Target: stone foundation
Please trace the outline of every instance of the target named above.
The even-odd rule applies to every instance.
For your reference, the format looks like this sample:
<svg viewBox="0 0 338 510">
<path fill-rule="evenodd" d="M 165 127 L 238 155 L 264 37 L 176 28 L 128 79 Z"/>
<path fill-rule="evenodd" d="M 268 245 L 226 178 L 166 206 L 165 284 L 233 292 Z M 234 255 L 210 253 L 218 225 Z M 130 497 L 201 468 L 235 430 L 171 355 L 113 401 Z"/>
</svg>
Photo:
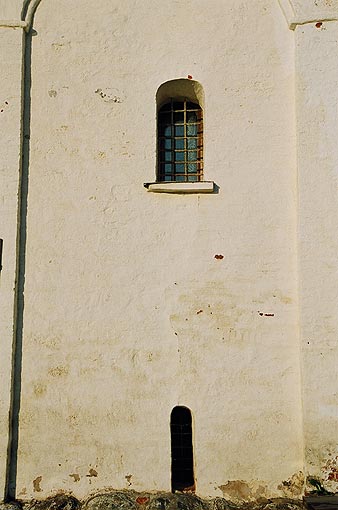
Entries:
<svg viewBox="0 0 338 510">
<path fill-rule="evenodd" d="M 283 498 L 273 499 L 264 499 L 254 502 L 245 502 L 237 505 L 222 498 L 218 498 L 211 500 L 203 500 L 196 496 L 189 494 L 173 493 L 138 493 L 134 491 L 112 491 L 93 495 L 82 502 L 70 495 L 61 494 L 42 500 L 33 500 L 26 502 L 16 501 L 0 504 L 0 510 L 234 510 L 238 509 L 243 510 L 297 510 L 306 509 L 302 501 Z"/>
</svg>

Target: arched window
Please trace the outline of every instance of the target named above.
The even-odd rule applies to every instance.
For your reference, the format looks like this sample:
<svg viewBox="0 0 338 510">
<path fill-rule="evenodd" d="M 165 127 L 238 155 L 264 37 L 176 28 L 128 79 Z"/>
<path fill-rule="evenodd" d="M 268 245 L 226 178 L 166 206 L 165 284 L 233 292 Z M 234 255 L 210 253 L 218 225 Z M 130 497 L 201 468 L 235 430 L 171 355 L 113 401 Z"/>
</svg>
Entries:
<svg viewBox="0 0 338 510">
<path fill-rule="evenodd" d="M 180 183 L 199 182 L 203 181 L 203 118 L 204 96 L 202 85 L 197 81 L 190 79 L 178 79 L 165 82 L 158 88 L 156 96 L 157 110 L 157 172 L 156 179 L 157 183 L 175 182 Z"/>
<path fill-rule="evenodd" d="M 186 491 L 193 492 L 195 489 L 193 463 L 192 427 L 192 419 L 190 410 L 188 408 L 181 406 L 177 406 L 172 410 L 170 423 L 171 433 L 171 457 L 172 492 L 179 491 Z"/>
<path fill-rule="evenodd" d="M 158 114 L 158 181 L 193 182 L 203 180 L 203 132 L 202 109 L 198 104 L 185 99 L 180 101 L 170 97 L 170 100 L 160 107 Z"/>
</svg>

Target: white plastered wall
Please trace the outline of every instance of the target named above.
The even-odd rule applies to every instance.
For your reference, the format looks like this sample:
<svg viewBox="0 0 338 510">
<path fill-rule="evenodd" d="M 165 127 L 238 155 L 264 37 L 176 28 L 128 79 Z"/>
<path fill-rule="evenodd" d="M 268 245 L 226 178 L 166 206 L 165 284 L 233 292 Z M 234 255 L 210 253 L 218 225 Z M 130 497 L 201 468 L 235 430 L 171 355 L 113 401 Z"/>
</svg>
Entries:
<svg viewBox="0 0 338 510">
<path fill-rule="evenodd" d="M 0 166 L 0 236 L 3 240 L 3 251 L 2 258 L 3 268 L 0 275 L 0 376 L 0 498 L 3 497 L 5 489 L 9 424 L 10 393 L 12 366 L 12 352 L 14 327 L 16 260 L 17 225 L 18 213 L 18 195 L 20 170 L 21 130 L 21 103 L 23 38 L 22 29 L 0 27 L 0 40 L 1 52 L 0 73 L 1 77 L 0 110 L 1 129 L 0 148 L 1 157 Z M 8 8 L 4 11 L 0 11 L 0 18 L 2 13 L 14 16 L 15 9 Z"/>
<path fill-rule="evenodd" d="M 296 254 L 296 184 L 294 102 L 293 34 L 288 31 L 276 2 L 214 2 L 207 7 L 203 1 L 169 2 L 158 10 L 156 2 L 82 2 L 81 6 L 43 1 L 36 16 L 32 61 L 32 108 L 23 358 L 23 386 L 20 428 L 18 495 L 22 498 L 42 498 L 62 488 L 80 497 L 106 486 L 144 490 L 170 489 L 170 410 L 176 405 L 189 405 L 194 417 L 194 435 L 197 493 L 203 496 L 255 499 L 261 496 L 300 495 L 301 487 L 290 493 L 282 483 L 303 468 L 300 394 Z M 147 193 L 141 183 L 155 179 L 155 92 L 162 82 L 189 75 L 203 84 L 205 95 L 205 178 L 214 180 L 221 190 L 212 196 L 170 196 Z"/>
<path fill-rule="evenodd" d="M 338 241 L 337 235 L 338 225 L 338 148 L 337 144 L 338 94 L 337 90 L 338 76 L 337 60 L 338 54 L 338 22 L 326 21 L 299 26 L 296 30 L 297 52 L 297 92 L 299 187 L 299 238 L 300 292 L 303 365 L 303 396 L 306 472 L 310 475 L 319 477 L 326 488 L 337 491 L 337 480 L 338 393 L 337 366 L 338 358 L 337 342 L 338 324 L 338 286 L 337 263 Z"/>
</svg>

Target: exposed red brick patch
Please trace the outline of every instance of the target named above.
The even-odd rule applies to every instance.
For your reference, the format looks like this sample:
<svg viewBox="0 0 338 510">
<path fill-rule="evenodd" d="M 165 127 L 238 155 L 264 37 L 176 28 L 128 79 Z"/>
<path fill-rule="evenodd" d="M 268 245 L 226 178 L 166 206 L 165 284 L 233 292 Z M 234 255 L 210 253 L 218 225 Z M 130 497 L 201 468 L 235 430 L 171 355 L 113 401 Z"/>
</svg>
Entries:
<svg viewBox="0 0 338 510">
<path fill-rule="evenodd" d="M 322 27 L 323 23 L 321 22 L 317 22 L 315 26 L 316 26 L 316 28 L 320 29 Z"/>
<path fill-rule="evenodd" d="M 141 505 L 143 505 L 148 502 L 149 502 L 149 497 L 145 496 L 139 496 L 138 498 L 137 496 L 136 502 Z"/>
</svg>

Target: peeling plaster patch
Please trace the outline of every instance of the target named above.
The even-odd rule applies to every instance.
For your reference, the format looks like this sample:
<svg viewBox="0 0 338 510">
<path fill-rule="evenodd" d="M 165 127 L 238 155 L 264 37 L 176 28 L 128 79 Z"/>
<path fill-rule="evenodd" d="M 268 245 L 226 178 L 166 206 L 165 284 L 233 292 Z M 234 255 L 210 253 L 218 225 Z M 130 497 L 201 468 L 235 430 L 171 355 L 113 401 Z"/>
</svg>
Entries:
<svg viewBox="0 0 338 510">
<path fill-rule="evenodd" d="M 70 41 L 66 41 L 62 40 L 64 41 L 56 42 L 52 43 L 51 46 L 54 51 L 58 52 L 61 50 L 68 48 L 68 49 L 71 48 L 71 43 Z M 61 36 L 61 39 L 64 39 L 64 36 Z"/>
<path fill-rule="evenodd" d="M 42 490 L 40 486 L 40 484 L 42 480 L 42 476 L 38 476 L 37 478 L 33 480 L 33 488 L 34 492 L 41 492 Z"/>
<path fill-rule="evenodd" d="M 304 487 L 305 482 L 305 478 L 303 472 L 299 471 L 291 476 L 289 479 L 283 481 L 277 488 L 282 491 L 283 495 L 286 497 L 294 497 L 296 498 L 302 495 Z"/>
<path fill-rule="evenodd" d="M 68 125 L 61 125 L 60 128 L 57 128 L 57 131 L 63 133 L 61 132 L 66 132 L 68 129 L 69 128 Z"/>
<path fill-rule="evenodd" d="M 103 151 L 98 151 L 96 155 L 95 154 L 95 159 L 105 159 L 106 157 L 106 153 Z"/>
<path fill-rule="evenodd" d="M 338 483 L 338 455 L 334 455 L 333 457 L 332 454 L 328 460 L 327 460 L 322 469 L 322 470 L 324 474 L 324 478 L 329 482 L 333 482 Z M 330 484 L 330 488 L 336 488 L 336 485 L 333 483 L 334 484 Z"/>
<path fill-rule="evenodd" d="M 96 477 L 98 476 L 98 472 L 95 469 L 91 468 L 89 470 L 89 474 L 85 475 L 88 477 Z"/>
<path fill-rule="evenodd" d="M 243 481 L 229 481 L 224 485 L 219 486 L 219 488 L 222 492 L 224 497 L 232 499 L 248 500 L 250 498 L 251 492 L 249 485 Z"/>
<path fill-rule="evenodd" d="M 37 397 L 41 397 L 46 391 L 46 385 L 38 383 L 34 385 L 34 393 Z"/>
<path fill-rule="evenodd" d="M 80 477 L 79 474 L 75 473 L 73 474 L 69 474 L 70 477 L 73 478 L 74 482 L 76 482 L 80 481 Z"/>
<path fill-rule="evenodd" d="M 215 254 L 214 258 L 217 260 L 222 260 L 224 257 L 224 255 L 220 254 Z"/>
<path fill-rule="evenodd" d="M 119 91 L 116 89 L 107 88 L 103 89 L 99 88 L 95 90 L 95 94 L 97 94 L 102 98 L 104 102 L 111 103 L 122 103 L 124 99 L 121 95 Z"/>
<path fill-rule="evenodd" d="M 48 374 L 52 376 L 53 377 L 58 377 L 66 375 L 68 375 L 68 367 L 61 366 L 57 366 L 48 370 Z"/>
<path fill-rule="evenodd" d="M 234 502 L 247 501 L 253 500 L 257 499 L 266 495 L 266 487 L 256 482 L 256 484 L 250 484 L 241 480 L 235 480 L 233 481 L 229 481 L 224 485 L 219 486 L 219 488 L 222 492 L 224 497 Z"/>
<path fill-rule="evenodd" d="M 129 474 L 125 476 L 126 481 L 127 479 L 128 485 L 129 486 L 133 485 L 132 484 L 131 480 L 132 476 L 133 475 Z"/>
<path fill-rule="evenodd" d="M 57 91 L 52 89 L 48 91 L 48 95 L 51 97 L 56 97 L 57 95 Z"/>
</svg>

